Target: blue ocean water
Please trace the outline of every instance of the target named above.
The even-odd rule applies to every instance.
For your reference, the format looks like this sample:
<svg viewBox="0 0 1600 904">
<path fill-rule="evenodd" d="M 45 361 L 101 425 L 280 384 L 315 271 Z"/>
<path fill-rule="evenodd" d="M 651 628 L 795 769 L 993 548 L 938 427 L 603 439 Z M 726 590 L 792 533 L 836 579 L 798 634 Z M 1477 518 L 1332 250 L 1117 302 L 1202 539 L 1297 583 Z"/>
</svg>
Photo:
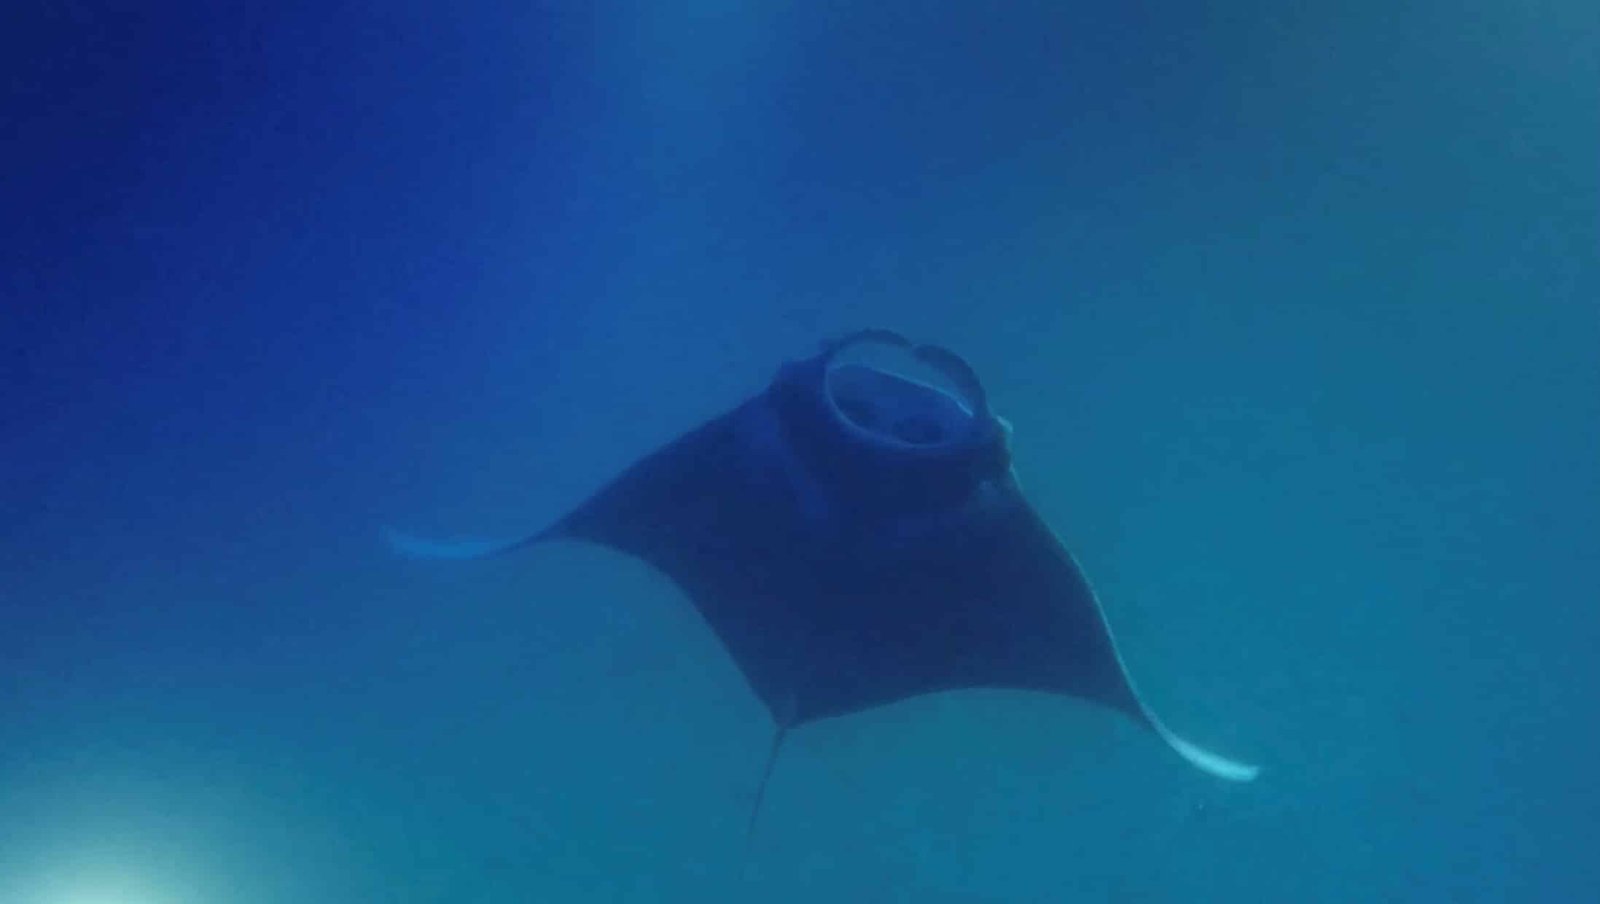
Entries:
<svg viewBox="0 0 1600 904">
<path fill-rule="evenodd" d="M 66 0 L 9 8 L 0 50 L 0 721 L 0 902 L 7 904 L 420 901 L 704 902 L 1585 901 L 1596 895 L 1600 499 L 1600 7 L 1570 0 L 1511 4 L 685 4 L 124 4 Z M 761 388 L 780 363 L 860 326 L 888 326 L 966 354 L 1012 424 L 1020 479 L 1095 580 L 1132 669 L 1151 703 L 1194 739 L 1264 765 L 1256 783 L 1228 786 L 1199 775 L 1119 717 L 1044 695 L 974 692 L 928 697 L 803 729 L 789 739 L 750 846 L 742 833 L 772 725 L 682 595 L 644 566 L 594 549 L 556 547 L 482 565 L 424 569 L 386 554 L 380 528 L 513 535 L 541 526 L 640 455 Z"/>
</svg>

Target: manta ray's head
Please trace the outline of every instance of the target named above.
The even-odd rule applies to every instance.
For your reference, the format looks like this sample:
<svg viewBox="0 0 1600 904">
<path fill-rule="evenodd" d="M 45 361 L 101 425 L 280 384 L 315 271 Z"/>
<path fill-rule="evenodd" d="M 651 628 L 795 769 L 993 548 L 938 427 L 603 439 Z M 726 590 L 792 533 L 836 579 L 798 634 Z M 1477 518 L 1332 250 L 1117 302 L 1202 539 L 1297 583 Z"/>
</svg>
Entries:
<svg viewBox="0 0 1600 904">
<path fill-rule="evenodd" d="M 915 346 L 897 333 L 869 329 L 826 344 L 819 356 L 786 365 L 774 385 L 790 435 L 813 466 L 834 479 L 855 485 L 870 484 L 875 495 L 900 490 L 933 498 L 965 493 L 977 482 L 1009 469 L 1009 425 L 991 413 L 982 386 L 967 363 L 950 351 L 932 346 Z M 865 350 L 892 353 L 868 359 L 851 354 Z"/>
</svg>

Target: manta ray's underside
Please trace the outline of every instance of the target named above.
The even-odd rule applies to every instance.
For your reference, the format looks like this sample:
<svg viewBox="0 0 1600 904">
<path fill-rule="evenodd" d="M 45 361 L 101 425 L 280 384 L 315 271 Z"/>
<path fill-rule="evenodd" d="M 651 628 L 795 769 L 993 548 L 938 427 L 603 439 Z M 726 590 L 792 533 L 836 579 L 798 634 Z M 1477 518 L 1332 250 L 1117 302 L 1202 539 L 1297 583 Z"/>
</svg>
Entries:
<svg viewBox="0 0 1600 904">
<path fill-rule="evenodd" d="M 678 584 L 709 624 L 778 724 L 767 775 L 785 731 L 814 720 L 852 713 L 920 694 L 972 687 L 1029 689 L 1072 696 L 1117 710 L 1153 731 L 1184 760 L 1221 779 L 1249 782 L 1259 770 L 1195 746 L 1169 730 L 1142 701 L 1126 672 L 1095 594 L 1069 552 L 1024 497 L 1011 467 L 1009 426 L 992 414 L 972 369 L 950 351 L 912 344 L 893 332 L 872 329 L 828 344 L 814 357 L 785 365 L 764 391 L 644 458 L 554 524 L 530 536 L 503 543 L 434 543 L 391 533 L 391 543 L 402 552 L 428 558 L 477 558 L 553 540 L 586 540 L 644 560 Z M 863 343 L 898 347 L 946 376 L 955 393 L 874 365 L 839 362 L 840 352 Z"/>
</svg>

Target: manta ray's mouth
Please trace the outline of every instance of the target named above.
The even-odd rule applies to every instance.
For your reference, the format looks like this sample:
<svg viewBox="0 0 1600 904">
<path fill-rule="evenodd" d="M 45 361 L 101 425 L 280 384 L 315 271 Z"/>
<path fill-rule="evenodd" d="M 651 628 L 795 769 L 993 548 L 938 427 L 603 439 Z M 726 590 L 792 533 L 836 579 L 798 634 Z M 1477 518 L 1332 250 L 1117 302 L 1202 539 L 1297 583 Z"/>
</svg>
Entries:
<svg viewBox="0 0 1600 904">
<path fill-rule="evenodd" d="M 980 389 L 963 362 L 948 360 L 940 350 L 913 346 L 897 335 L 870 331 L 841 342 L 828 358 L 821 392 L 829 409 L 846 431 L 884 446 L 928 449 L 965 444 L 979 428 L 977 411 L 985 407 Z"/>
<path fill-rule="evenodd" d="M 936 387 L 911 380 L 893 373 L 857 365 L 848 365 L 829 372 L 827 395 L 836 412 L 850 424 L 882 441 L 917 447 L 935 447 L 957 441 L 971 429 L 972 415 L 955 399 Z"/>
<path fill-rule="evenodd" d="M 1005 423 L 990 411 L 982 387 L 971 368 L 953 353 L 936 346 L 916 345 L 898 334 L 881 330 L 864 330 L 824 344 L 820 355 L 786 364 L 772 382 L 773 410 L 797 457 L 821 483 L 846 496 L 868 496 L 885 505 L 889 499 L 909 511 L 972 492 L 980 481 L 1006 474 L 1010 465 L 1009 432 Z"/>
<path fill-rule="evenodd" d="M 913 415 L 888 421 L 882 420 L 882 413 L 871 406 L 865 399 L 834 399 L 842 414 L 853 423 L 863 429 L 912 445 L 938 445 L 949 440 L 947 428 L 938 422 Z"/>
</svg>

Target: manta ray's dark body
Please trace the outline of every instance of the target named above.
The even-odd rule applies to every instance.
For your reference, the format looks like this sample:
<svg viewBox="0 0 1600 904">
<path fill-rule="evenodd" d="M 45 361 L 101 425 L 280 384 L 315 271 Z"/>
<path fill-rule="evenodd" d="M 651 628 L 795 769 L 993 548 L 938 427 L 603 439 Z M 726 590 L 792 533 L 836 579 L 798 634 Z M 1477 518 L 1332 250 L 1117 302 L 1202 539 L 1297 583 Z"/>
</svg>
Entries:
<svg viewBox="0 0 1600 904">
<path fill-rule="evenodd" d="M 427 557 L 477 558 L 548 540 L 585 540 L 637 557 L 663 572 L 682 589 L 712 628 L 783 732 L 807 722 L 859 711 L 919 694 L 977 686 L 1055 692 L 1110 707 L 1150 728 L 1187 761 L 1218 777 L 1247 782 L 1258 770 L 1203 750 L 1170 732 L 1142 702 L 1125 671 L 1097 599 L 1075 561 L 1024 497 L 1011 467 L 1009 426 L 990 412 L 981 387 L 966 364 L 947 350 L 912 344 L 888 331 L 866 331 L 826 345 L 820 355 L 785 365 L 765 391 L 639 461 L 569 514 L 535 535 L 505 543 L 438 544 L 391 535 L 400 550 Z M 899 346 L 946 374 L 965 398 L 873 365 L 837 363 L 839 352 L 862 342 Z"/>
</svg>

